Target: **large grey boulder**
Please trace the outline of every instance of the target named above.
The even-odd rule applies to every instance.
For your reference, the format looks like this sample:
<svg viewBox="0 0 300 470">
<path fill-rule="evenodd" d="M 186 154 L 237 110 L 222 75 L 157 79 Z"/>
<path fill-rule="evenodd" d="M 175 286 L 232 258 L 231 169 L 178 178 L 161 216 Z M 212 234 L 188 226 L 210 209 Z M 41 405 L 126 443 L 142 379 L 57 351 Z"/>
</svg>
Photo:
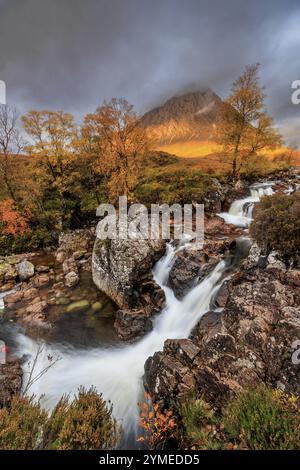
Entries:
<svg viewBox="0 0 300 470">
<path fill-rule="evenodd" d="M 16 269 L 19 277 L 21 281 L 25 281 L 29 279 L 34 276 L 35 269 L 33 264 L 30 262 L 26 260 L 25 260 L 18 264 L 17 263 Z"/>
<path fill-rule="evenodd" d="M 93 251 L 92 260 L 92 272 L 93 280 L 97 287 L 112 299 L 122 309 L 132 308 L 140 305 L 140 298 L 141 290 L 145 281 L 149 282 L 149 274 L 154 264 L 163 254 L 165 250 L 165 241 L 161 239 L 151 240 L 111 239 L 106 239 L 96 238 Z"/>
</svg>

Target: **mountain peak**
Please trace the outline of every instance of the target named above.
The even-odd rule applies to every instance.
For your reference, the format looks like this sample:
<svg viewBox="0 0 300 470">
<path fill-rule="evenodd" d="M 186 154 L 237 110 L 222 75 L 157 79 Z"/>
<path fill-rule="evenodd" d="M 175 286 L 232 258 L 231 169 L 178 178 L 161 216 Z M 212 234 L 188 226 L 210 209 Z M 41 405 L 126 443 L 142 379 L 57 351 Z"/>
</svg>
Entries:
<svg viewBox="0 0 300 470">
<path fill-rule="evenodd" d="M 150 138 L 159 144 L 164 144 L 179 141 L 194 139 L 209 139 L 213 129 L 213 125 L 216 121 L 219 108 L 222 101 L 211 89 L 203 89 L 173 96 L 163 104 L 151 110 L 144 115 L 141 120 L 142 125 L 147 128 Z"/>
</svg>

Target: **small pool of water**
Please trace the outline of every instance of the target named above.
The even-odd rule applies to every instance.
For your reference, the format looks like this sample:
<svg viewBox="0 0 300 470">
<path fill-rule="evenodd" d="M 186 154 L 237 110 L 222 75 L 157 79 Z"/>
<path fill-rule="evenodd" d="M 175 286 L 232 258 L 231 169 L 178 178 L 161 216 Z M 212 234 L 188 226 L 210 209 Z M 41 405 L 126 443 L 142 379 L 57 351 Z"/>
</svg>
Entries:
<svg viewBox="0 0 300 470">
<path fill-rule="evenodd" d="M 82 270 L 80 274 L 80 283 L 73 288 L 62 287 L 59 291 L 59 296 L 57 289 L 53 289 L 53 282 L 46 286 L 39 288 L 38 296 L 50 303 L 47 312 L 47 321 L 48 327 L 41 328 L 31 324 L 25 325 L 16 321 L 16 309 L 22 308 L 22 301 L 12 309 L 0 309 L 0 339 L 4 340 L 13 355 L 14 349 L 14 338 L 17 332 L 21 332 L 36 340 L 40 339 L 49 344 L 60 344 L 72 348 L 88 348 L 112 346 L 120 343 L 113 326 L 117 306 L 104 294 L 99 291 L 92 281 L 91 272 Z M 49 266 L 58 275 L 62 273 L 62 266 L 56 262 L 55 257 L 51 254 L 39 254 L 31 260 L 35 266 Z M 85 302 L 83 308 L 76 308 L 78 302 Z M 3 307 L 3 297 L 8 293 L 1 293 L 0 303 Z"/>
</svg>

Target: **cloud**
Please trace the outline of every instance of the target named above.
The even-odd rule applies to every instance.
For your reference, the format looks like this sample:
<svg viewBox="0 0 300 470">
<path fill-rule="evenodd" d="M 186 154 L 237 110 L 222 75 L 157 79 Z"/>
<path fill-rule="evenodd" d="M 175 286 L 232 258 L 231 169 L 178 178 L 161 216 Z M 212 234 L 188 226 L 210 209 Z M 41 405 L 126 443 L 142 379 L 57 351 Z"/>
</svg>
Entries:
<svg viewBox="0 0 300 470">
<path fill-rule="evenodd" d="M 247 3 L 237 0 L 117 0 L 0 0 L 0 78 L 7 83 L 7 100 L 24 111 L 30 108 L 50 108 L 65 109 L 75 114 L 79 118 L 113 96 L 124 96 L 143 112 L 174 94 L 191 88 L 208 87 L 225 97 L 233 80 L 247 64 L 259 61 L 262 65 L 262 81 L 266 84 L 268 93 L 268 105 L 276 121 L 290 118 L 296 119 L 300 109 L 290 104 L 291 82 L 299 77 L 299 65 L 300 35 L 299 30 L 300 10 L 298 0 L 253 0 Z"/>
</svg>

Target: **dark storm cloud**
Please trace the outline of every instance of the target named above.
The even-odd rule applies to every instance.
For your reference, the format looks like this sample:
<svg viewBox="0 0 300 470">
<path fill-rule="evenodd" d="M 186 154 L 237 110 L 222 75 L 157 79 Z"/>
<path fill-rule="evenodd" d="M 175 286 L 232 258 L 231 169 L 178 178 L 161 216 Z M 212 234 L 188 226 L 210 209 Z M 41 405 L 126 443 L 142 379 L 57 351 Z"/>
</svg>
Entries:
<svg viewBox="0 0 300 470">
<path fill-rule="evenodd" d="M 125 96 L 142 112 L 173 94 L 193 88 L 209 86 L 222 96 L 226 96 L 232 81 L 248 63 L 262 62 L 262 79 L 267 87 L 269 107 L 275 118 L 292 140 L 296 138 L 300 108 L 291 104 L 291 82 L 300 78 L 300 34 L 299 30 L 300 8 L 298 0 L 253 0 L 247 3 L 240 0 L 60 0 L 0 0 L 0 79 L 6 81 L 9 101 L 19 107 L 23 111 L 29 108 L 62 108 L 75 113 L 78 118 L 112 96 Z"/>
</svg>

